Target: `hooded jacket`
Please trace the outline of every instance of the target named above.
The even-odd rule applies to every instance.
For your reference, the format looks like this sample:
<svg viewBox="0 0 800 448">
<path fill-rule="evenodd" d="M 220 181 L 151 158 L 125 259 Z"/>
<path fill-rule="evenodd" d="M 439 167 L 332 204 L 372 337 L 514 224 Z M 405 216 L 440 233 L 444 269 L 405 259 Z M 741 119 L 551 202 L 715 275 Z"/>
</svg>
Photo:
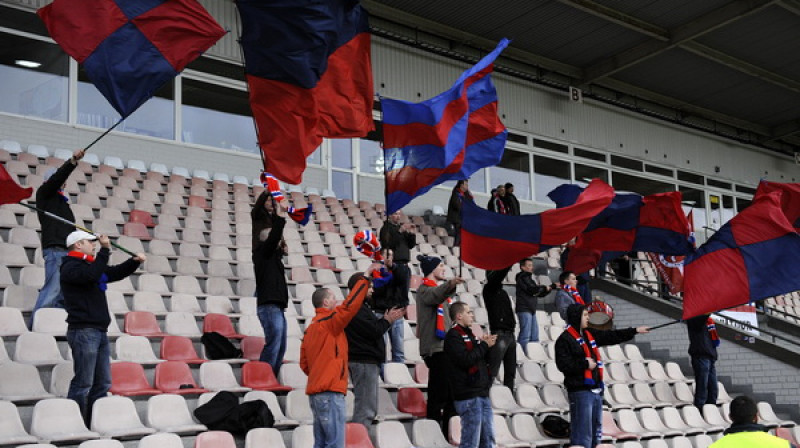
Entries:
<svg viewBox="0 0 800 448">
<path fill-rule="evenodd" d="M 717 350 L 708 331 L 707 323 L 708 315 L 702 315 L 688 319 L 686 323 L 689 339 L 689 347 L 688 352 L 691 357 L 709 358 L 717 361 Z"/>
<path fill-rule="evenodd" d="M 323 392 L 334 392 L 345 394 L 347 390 L 348 378 L 348 342 L 344 330 L 356 314 L 361 308 L 369 287 L 368 280 L 364 278 L 358 280 L 344 302 L 333 309 L 317 308 L 315 317 L 307 328 L 301 346 L 300 367 L 308 377 L 306 394 L 311 395 Z"/>
<path fill-rule="evenodd" d="M 482 293 L 486 307 L 491 331 L 495 333 L 499 331 L 504 331 L 513 332 L 516 325 L 516 321 L 514 312 L 509 295 L 503 288 L 502 283 L 506 276 L 510 268 L 506 268 L 498 271 L 488 271 L 486 274 L 486 282 L 483 288 Z"/>
<path fill-rule="evenodd" d="M 593 389 L 599 386 L 592 386 L 584 384 L 584 373 L 588 366 L 584 350 L 578 342 L 565 330 L 556 341 L 555 350 L 555 359 L 557 367 L 564 375 L 564 384 L 568 392 L 572 392 Z M 602 330 L 589 329 L 598 346 L 616 345 L 631 340 L 636 334 L 636 328 L 626 328 L 628 329 L 602 331 Z M 581 317 L 585 306 L 575 304 L 568 306 L 566 322 L 575 329 L 580 329 Z M 592 374 L 596 384 L 600 384 L 597 373 L 599 369 L 593 369 Z M 580 333 L 584 336 L 584 330 Z"/>
</svg>

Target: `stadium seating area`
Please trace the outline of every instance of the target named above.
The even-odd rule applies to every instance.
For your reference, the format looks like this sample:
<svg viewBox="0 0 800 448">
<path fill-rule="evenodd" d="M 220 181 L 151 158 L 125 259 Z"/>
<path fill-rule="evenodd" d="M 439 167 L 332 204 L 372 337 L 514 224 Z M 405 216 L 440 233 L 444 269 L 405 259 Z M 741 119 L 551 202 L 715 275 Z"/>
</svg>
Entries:
<svg viewBox="0 0 800 448">
<path fill-rule="evenodd" d="M 78 221 L 96 232 L 117 236 L 116 243 L 149 256 L 145 266 L 128 279 L 109 285 L 108 298 L 112 315 L 112 395 L 97 402 L 92 423 L 86 428 L 75 403 L 65 398 L 72 372 L 63 310 L 48 309 L 38 313 L 29 332 L 27 323 L 44 276 L 36 213 L 19 205 L 0 206 L 0 379 L 0 445 L 56 444 L 86 447 L 230 447 L 311 448 L 313 441 L 310 405 L 303 389 L 307 380 L 297 364 L 304 325 L 315 314 L 309 298 L 316 287 L 326 286 L 343 298 L 348 277 L 371 263 L 352 246 L 353 235 L 361 228 L 381 228 L 383 205 L 341 200 L 312 189 L 287 191 L 295 206 L 314 204 L 314 219 L 304 228 L 288 222 L 285 235 L 290 252 L 285 263 L 293 305 L 287 309 L 289 342 L 284 365 L 276 377 L 268 365 L 257 361 L 264 340 L 256 309 L 252 263 L 250 209 L 263 186 L 238 177 L 167 167 L 109 157 L 102 161 L 89 152 L 65 186 Z M 693 381 L 674 362 L 644 358 L 635 344 L 603 348 L 607 366 L 606 411 L 604 415 L 604 440 L 626 448 L 707 447 L 729 425 L 726 406 L 732 399 L 722 386 L 719 406 L 707 405 L 702 412 L 691 406 Z M 562 446 L 568 441 L 545 437 L 538 423 L 546 413 L 567 414 L 568 406 L 561 375 L 553 360 L 554 342 L 565 324 L 558 315 L 538 311 L 541 341 L 520 349 L 516 391 L 497 384 L 491 390 L 498 445 L 507 447 Z M 365 448 L 445 448 L 457 443 L 459 432 L 451 430 L 452 440 L 445 440 L 432 421 L 424 419 L 427 370 L 419 355 L 412 293 L 405 335 L 406 363 L 387 363 L 373 441 L 359 425 L 348 425 L 348 445 Z M 275 428 L 252 430 L 243 441 L 208 429 L 193 418 L 192 411 L 222 389 L 237 392 L 243 401 L 263 399 L 276 417 Z M 459 264 L 458 249 L 444 229 L 428 226 L 420 216 L 407 217 L 418 227 L 418 244 L 411 255 L 436 253 L 445 260 L 450 275 L 459 273 L 467 280 L 457 296 L 474 308 L 479 332 L 489 323 L 480 294 L 484 271 Z M 17 142 L 1 141 L 0 160 L 21 185 L 38 187 L 47 168 L 59 166 L 72 153 L 32 145 L 24 152 Z M 206 359 L 200 338 L 204 331 L 216 331 L 241 342 L 242 359 L 215 361 Z M 800 427 L 775 415 L 768 403 L 761 402 L 759 411 L 766 423 L 787 438 L 800 441 Z M 560 268 L 557 248 L 537 256 L 538 279 L 547 285 Z M 775 298 L 773 306 L 800 311 L 799 297 Z M 415 259 L 412 263 L 412 291 L 421 282 L 420 271 Z M 125 260 L 125 253 L 115 250 L 113 262 Z M 348 412 L 352 414 L 353 396 L 348 394 Z M 451 429 L 459 428 L 458 418 L 451 421 Z M 516 266 L 509 275 L 510 283 L 518 270 Z"/>
</svg>

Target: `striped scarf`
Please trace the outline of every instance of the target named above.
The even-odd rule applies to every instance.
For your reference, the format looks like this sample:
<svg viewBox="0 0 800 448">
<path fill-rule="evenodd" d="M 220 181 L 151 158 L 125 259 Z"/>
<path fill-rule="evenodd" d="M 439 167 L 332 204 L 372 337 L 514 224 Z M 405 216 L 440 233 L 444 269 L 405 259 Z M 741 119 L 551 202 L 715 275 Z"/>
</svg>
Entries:
<svg viewBox="0 0 800 448">
<path fill-rule="evenodd" d="M 467 351 L 470 352 L 474 349 L 474 344 L 472 339 L 469 334 L 465 328 L 458 324 L 454 324 L 453 327 L 461 336 L 465 344 Z M 473 375 L 477 373 L 479 369 L 477 365 L 471 365 L 468 370 L 469 375 Z"/>
<path fill-rule="evenodd" d="M 61 189 L 57 190 L 57 192 L 61 197 L 63 201 L 69 203 L 69 198 L 67 194 L 65 193 L 63 189 Z"/>
<path fill-rule="evenodd" d="M 586 304 L 580 295 L 578 291 L 574 286 L 564 284 L 563 289 L 568 293 L 569 293 L 575 302 L 581 305 L 586 305 Z"/>
<path fill-rule="evenodd" d="M 710 316 L 709 316 L 707 320 L 707 329 L 709 333 L 712 343 L 714 347 L 718 347 L 720 345 L 720 341 L 716 327 L 714 322 Z"/>
<path fill-rule="evenodd" d="M 444 303 L 438 305 L 437 310 L 435 330 L 435 335 L 437 338 L 442 340 L 445 339 L 446 333 L 445 323 L 444 308 Z M 421 284 L 434 288 L 438 286 L 434 280 L 428 278 L 424 278 Z M 449 296 L 446 300 L 448 306 L 453 303 L 453 299 Z"/>
<path fill-rule="evenodd" d="M 584 330 L 586 341 L 575 328 L 570 325 L 566 325 L 566 330 L 579 344 L 583 349 L 586 358 L 595 358 L 597 365 L 596 369 L 598 376 L 598 382 L 594 380 L 592 370 L 588 369 L 584 370 L 584 384 L 591 386 L 599 387 L 602 386 L 603 378 L 603 365 L 598 347 L 594 339 L 588 330 Z M 588 340 L 588 344 L 587 346 L 586 340 Z"/>
<path fill-rule="evenodd" d="M 262 172 L 261 177 L 261 181 L 263 186 L 268 190 L 275 201 L 278 202 L 282 201 L 284 197 L 280 187 L 280 184 L 278 179 L 272 175 L 266 172 Z"/>
</svg>

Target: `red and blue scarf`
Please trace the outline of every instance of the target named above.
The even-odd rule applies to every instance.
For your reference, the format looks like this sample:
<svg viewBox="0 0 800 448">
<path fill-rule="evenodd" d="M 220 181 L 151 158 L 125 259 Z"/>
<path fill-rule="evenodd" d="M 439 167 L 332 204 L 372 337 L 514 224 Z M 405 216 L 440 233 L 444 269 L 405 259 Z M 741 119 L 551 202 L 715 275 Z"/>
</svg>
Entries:
<svg viewBox="0 0 800 448">
<path fill-rule="evenodd" d="M 435 335 L 437 338 L 442 340 L 445 339 L 446 333 L 445 323 L 444 308 L 444 303 L 438 305 L 437 310 L 435 330 Z M 423 278 L 422 284 L 434 288 L 438 286 L 435 281 L 426 277 L 427 278 Z M 448 306 L 453 303 L 453 299 L 449 296 L 446 300 Z"/>
<path fill-rule="evenodd" d="M 467 351 L 470 352 L 473 350 L 474 346 L 472 339 L 467 331 L 460 325 L 456 323 L 453 327 L 461 336 L 465 344 Z M 473 375 L 478 373 L 479 369 L 478 365 L 471 365 L 468 370 L 469 375 Z"/>
<path fill-rule="evenodd" d="M 592 370 L 588 369 L 584 370 L 584 384 L 597 387 L 601 386 L 603 381 L 603 365 L 598 347 L 592 335 L 588 330 L 584 330 L 585 340 L 575 328 L 570 325 L 566 325 L 566 330 L 578 343 L 582 348 L 586 357 L 595 359 L 597 364 L 596 369 L 598 376 L 598 383 L 594 379 Z"/>
<path fill-rule="evenodd" d="M 78 251 L 69 251 L 67 256 L 80 259 L 89 262 L 87 263 L 92 263 L 95 261 L 95 257 Z M 108 278 L 106 274 L 107 273 L 103 273 L 100 278 L 98 282 L 98 286 L 101 291 L 107 291 L 107 286 Z"/>
<path fill-rule="evenodd" d="M 563 285 L 563 290 L 570 294 L 574 301 L 578 304 L 582 305 L 586 305 L 586 304 L 580 295 L 576 287 L 569 285 L 564 284 L 566 285 Z"/>
<path fill-rule="evenodd" d="M 707 329 L 709 333 L 712 343 L 714 347 L 718 347 L 720 345 L 720 341 L 718 333 L 713 319 L 709 316 L 707 320 Z"/>
</svg>

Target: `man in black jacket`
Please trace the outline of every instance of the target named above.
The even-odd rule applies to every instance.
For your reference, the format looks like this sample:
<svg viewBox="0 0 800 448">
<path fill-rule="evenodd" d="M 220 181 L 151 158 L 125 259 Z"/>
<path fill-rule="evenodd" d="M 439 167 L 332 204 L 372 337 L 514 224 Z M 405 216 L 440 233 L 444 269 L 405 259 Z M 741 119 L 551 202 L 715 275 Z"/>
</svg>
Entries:
<svg viewBox="0 0 800 448">
<path fill-rule="evenodd" d="M 257 312 L 265 334 L 265 345 L 260 356 L 260 361 L 270 364 L 276 376 L 281 366 L 286 349 L 287 327 L 284 311 L 288 305 L 289 295 L 284 271 L 283 256 L 287 253 L 283 232 L 286 222 L 285 218 L 279 215 L 269 192 L 265 190 L 258 198 L 251 212 L 253 238 L 252 259 L 255 273 L 257 306 Z M 285 203 L 283 202 L 277 206 L 285 212 Z"/>
<path fill-rule="evenodd" d="M 449 309 L 449 315 L 454 324 L 445 336 L 444 351 L 450 361 L 451 366 L 450 379 L 453 391 L 455 408 L 461 419 L 461 435 L 460 448 L 494 448 L 493 413 L 489 395 L 491 380 L 487 365 L 490 350 L 495 344 L 497 336 L 486 334 L 478 341 L 470 329 L 475 317 L 468 305 L 463 302 L 454 302 Z"/>
<path fill-rule="evenodd" d="M 518 342 L 527 356 L 527 344 L 530 342 L 539 342 L 538 329 L 538 324 L 536 316 L 536 311 L 538 307 L 538 298 L 546 296 L 552 289 L 552 287 L 538 285 L 533 278 L 534 265 L 532 259 L 527 258 L 520 261 L 520 267 L 521 271 L 515 276 L 516 290 L 516 312 L 520 325 L 520 329 L 518 337 Z"/>
<path fill-rule="evenodd" d="M 68 235 L 75 230 L 75 226 L 60 221 L 47 216 L 42 211 L 46 211 L 70 221 L 74 221 L 75 217 L 69 205 L 68 198 L 63 191 L 63 187 L 69 176 L 77 166 L 78 162 L 84 155 L 84 150 L 78 150 L 57 170 L 48 171 L 45 175 L 45 180 L 36 192 L 36 205 L 41 211 L 37 212 L 41 227 L 42 254 L 45 262 L 45 282 L 40 291 L 33 310 L 33 316 L 39 308 L 55 307 L 64 308 L 64 299 L 60 286 L 60 266 L 64 257 L 67 253 L 65 242 Z"/>
<path fill-rule="evenodd" d="M 715 366 L 717 358 L 717 347 L 720 341 L 717 335 L 716 327 L 710 315 L 706 314 L 687 319 L 686 323 L 689 339 L 689 353 L 695 377 L 695 384 L 694 405 L 701 410 L 705 404 L 712 404 L 716 405 L 718 396 L 718 387 Z"/>
<path fill-rule="evenodd" d="M 407 286 L 410 282 L 409 271 L 406 266 L 400 266 L 394 263 L 394 255 L 391 249 L 383 248 L 382 253 L 384 260 L 384 270 L 389 277 L 383 281 L 381 285 L 376 284 L 372 295 L 374 302 L 374 310 L 378 318 L 382 317 L 387 311 L 396 308 L 400 309 L 404 312 L 409 303 L 408 290 Z M 394 320 L 388 331 L 388 338 L 391 343 L 391 362 L 404 362 L 404 328 L 402 320 Z"/>
<path fill-rule="evenodd" d="M 514 190 L 514 185 L 510 182 L 505 184 L 505 194 L 502 198 L 507 210 L 507 214 L 512 215 L 520 215 L 521 211 L 519 202 L 515 195 L 513 194 Z"/>
<path fill-rule="evenodd" d="M 498 374 L 502 362 L 504 369 L 504 385 L 513 391 L 516 371 L 516 344 L 514 334 L 516 322 L 509 295 L 504 289 L 502 283 L 511 267 L 502 270 L 486 272 L 486 281 L 482 292 L 488 316 L 491 333 L 496 336 L 496 342 L 489 354 L 489 369 L 490 377 L 495 378 Z"/>
<path fill-rule="evenodd" d="M 106 235 L 100 235 L 99 240 L 101 247 L 96 256 L 94 242 L 98 237 L 83 231 L 73 231 L 66 239 L 66 245 L 70 251 L 62 262 L 60 281 L 64 296 L 68 327 L 67 334 L 67 341 L 73 355 L 74 376 L 70 384 L 67 397 L 77 402 L 87 424 L 91 423 L 91 414 L 93 403 L 98 399 L 107 395 L 111 385 L 110 354 L 107 330 L 111 319 L 105 293 L 107 283 L 120 280 L 132 274 L 147 257 L 141 253 L 119 265 L 109 266 L 110 240 Z"/>
<path fill-rule="evenodd" d="M 567 308 L 567 327 L 557 340 L 555 347 L 555 358 L 557 367 L 564 375 L 564 385 L 567 390 L 570 406 L 570 444 L 593 448 L 600 443 L 602 434 L 603 378 L 603 365 L 598 347 L 618 344 L 630 340 L 638 333 L 649 333 L 649 327 L 630 328 L 619 330 L 588 330 L 588 311 L 586 306 L 575 303 Z"/>
<path fill-rule="evenodd" d="M 403 316 L 404 310 L 399 308 L 392 308 L 385 310 L 382 316 L 378 318 L 370 303 L 373 297 L 373 290 L 371 286 L 362 305 L 355 316 L 345 328 L 348 344 L 348 368 L 350 373 L 355 399 L 353 422 L 363 424 L 368 430 L 377 414 L 378 398 L 378 380 L 381 364 L 385 361 L 386 351 L 384 335 L 393 323 Z M 348 288 L 351 290 L 363 275 L 359 273 L 352 275 L 348 282 Z"/>
<path fill-rule="evenodd" d="M 416 236 L 412 231 L 412 225 L 408 223 L 400 224 L 402 215 L 399 210 L 391 214 L 378 233 L 381 246 L 392 250 L 393 256 L 393 264 L 392 273 L 400 279 L 405 279 L 403 283 L 397 283 L 398 289 L 395 295 L 408 299 L 411 272 L 408 266 L 410 259 L 410 250 L 416 246 Z M 394 362 L 404 362 L 403 335 L 402 321 L 396 321 L 390 331 L 392 351 L 392 358 Z"/>
</svg>

